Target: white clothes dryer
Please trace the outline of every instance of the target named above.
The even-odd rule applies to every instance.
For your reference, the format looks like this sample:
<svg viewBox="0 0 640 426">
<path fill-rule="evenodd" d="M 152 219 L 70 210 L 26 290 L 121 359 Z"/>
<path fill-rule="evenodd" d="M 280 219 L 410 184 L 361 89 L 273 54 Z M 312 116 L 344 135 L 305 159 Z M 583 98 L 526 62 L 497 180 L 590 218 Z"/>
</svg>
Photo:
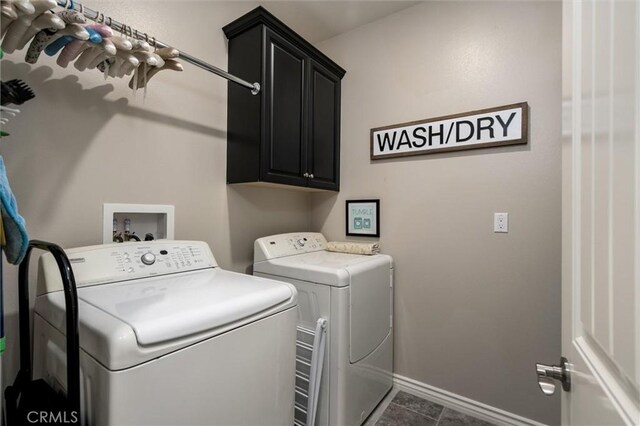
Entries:
<svg viewBox="0 0 640 426">
<path fill-rule="evenodd" d="M 78 289 L 82 423 L 92 425 L 289 425 L 293 422 L 295 370 L 296 290 L 292 285 L 220 269 L 207 244 L 200 242 L 159 240 L 155 241 L 104 245 L 66 250 L 72 266 Z M 43 255 L 40 261 L 38 292 L 35 304 L 34 337 L 34 378 L 43 378 L 56 388 L 64 390 L 66 386 L 66 370 L 64 297 L 57 267 L 52 255 Z"/>
<path fill-rule="evenodd" d="M 328 322 L 327 338 L 315 425 L 359 425 L 367 418 L 392 387 L 393 355 L 393 261 L 389 255 L 359 255 L 330 252 L 326 250 L 327 242 L 321 233 L 294 233 L 276 235 L 257 239 L 254 246 L 254 275 L 292 283 L 298 291 L 298 322 L 306 328 L 313 329 L 318 318 L 326 318 Z M 302 404 L 296 404 L 296 420 L 303 408 Z"/>
</svg>

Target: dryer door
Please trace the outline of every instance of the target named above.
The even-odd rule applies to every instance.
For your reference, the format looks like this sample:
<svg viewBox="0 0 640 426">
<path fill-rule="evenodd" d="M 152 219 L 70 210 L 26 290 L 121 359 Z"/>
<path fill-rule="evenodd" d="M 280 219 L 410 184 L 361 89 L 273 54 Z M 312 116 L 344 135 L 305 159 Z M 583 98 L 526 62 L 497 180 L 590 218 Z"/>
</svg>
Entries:
<svg viewBox="0 0 640 426">
<path fill-rule="evenodd" d="M 375 256 L 369 261 L 350 266 L 348 270 L 351 279 L 350 286 L 350 362 L 355 363 L 366 357 L 380 345 L 390 332 L 391 328 L 391 280 L 390 275 L 391 261 L 388 256 Z"/>
</svg>

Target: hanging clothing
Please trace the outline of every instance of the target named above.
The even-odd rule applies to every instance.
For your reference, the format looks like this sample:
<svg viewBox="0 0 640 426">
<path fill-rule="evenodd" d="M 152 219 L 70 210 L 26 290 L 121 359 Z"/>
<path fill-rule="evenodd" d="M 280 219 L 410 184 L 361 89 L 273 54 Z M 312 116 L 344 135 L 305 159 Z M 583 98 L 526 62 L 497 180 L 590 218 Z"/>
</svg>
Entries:
<svg viewBox="0 0 640 426">
<path fill-rule="evenodd" d="M 4 248 L 7 259 L 11 264 L 19 264 L 25 256 L 29 241 L 24 218 L 19 214 L 18 209 L 17 202 L 12 192 L 7 178 L 5 164 L 2 156 L 0 156 L 0 211 L 2 218 L 4 234 L 6 241 Z"/>
<path fill-rule="evenodd" d="M 4 227 L 1 213 L 0 216 L 0 246 L 2 247 L 6 246 L 6 239 L 4 231 Z"/>
</svg>

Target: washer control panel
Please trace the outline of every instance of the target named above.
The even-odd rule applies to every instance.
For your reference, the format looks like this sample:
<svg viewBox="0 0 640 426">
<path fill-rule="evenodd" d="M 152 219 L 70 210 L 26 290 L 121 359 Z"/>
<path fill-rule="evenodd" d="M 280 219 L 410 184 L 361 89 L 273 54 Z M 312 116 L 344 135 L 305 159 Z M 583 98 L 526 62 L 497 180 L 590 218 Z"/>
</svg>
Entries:
<svg viewBox="0 0 640 426">
<path fill-rule="evenodd" d="M 321 250 L 325 250 L 327 245 L 325 237 L 320 233 L 312 233 L 296 233 L 280 234 L 261 238 L 256 240 L 254 246 L 254 262 L 283 257 Z"/>
<path fill-rule="evenodd" d="M 78 287 L 114 282 L 209 268 L 218 266 L 209 247 L 205 242 L 191 241 L 179 241 L 159 240 L 157 241 L 131 242 L 78 248 L 65 250 L 71 264 Z M 63 289 L 55 261 L 50 254 L 45 254 L 40 258 L 41 266 L 39 277 L 38 294 Z"/>
</svg>

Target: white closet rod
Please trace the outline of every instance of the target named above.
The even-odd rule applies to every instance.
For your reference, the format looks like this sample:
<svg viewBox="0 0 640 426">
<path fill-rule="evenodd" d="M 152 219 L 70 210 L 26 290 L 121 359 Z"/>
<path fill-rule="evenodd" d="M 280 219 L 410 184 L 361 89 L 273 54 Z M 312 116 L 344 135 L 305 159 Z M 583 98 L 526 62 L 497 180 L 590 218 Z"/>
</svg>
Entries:
<svg viewBox="0 0 640 426">
<path fill-rule="evenodd" d="M 159 48 L 172 47 L 159 41 L 154 37 L 149 37 L 148 35 L 119 22 L 99 12 L 95 11 L 72 0 L 56 0 L 58 6 L 80 12 L 86 17 L 96 22 L 104 24 L 112 28 L 117 31 L 137 39 L 147 41 L 152 45 Z M 180 58 L 192 64 L 215 74 L 251 90 L 251 93 L 255 95 L 260 92 L 260 86 L 259 82 L 251 83 L 229 73 L 217 67 L 199 59 L 182 51 L 178 50 Z"/>
</svg>

